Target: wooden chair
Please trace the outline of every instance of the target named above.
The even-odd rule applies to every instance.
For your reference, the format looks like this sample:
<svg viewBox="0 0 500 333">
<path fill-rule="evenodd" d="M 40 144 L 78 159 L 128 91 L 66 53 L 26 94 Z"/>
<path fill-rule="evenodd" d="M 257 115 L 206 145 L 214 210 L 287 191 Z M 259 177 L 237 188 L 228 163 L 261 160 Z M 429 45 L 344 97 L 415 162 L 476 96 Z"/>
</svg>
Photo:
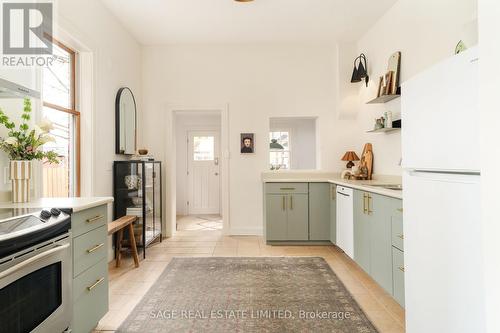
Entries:
<svg viewBox="0 0 500 333">
<path fill-rule="evenodd" d="M 117 232 L 117 237 L 116 260 L 116 267 L 120 267 L 121 259 L 121 245 L 123 238 L 123 233 L 125 228 L 128 227 L 131 248 L 135 264 L 135 267 L 139 267 L 139 260 L 138 255 L 134 233 L 133 226 L 133 222 L 137 221 L 137 216 L 124 216 L 108 224 L 108 235 L 111 235 Z"/>
</svg>

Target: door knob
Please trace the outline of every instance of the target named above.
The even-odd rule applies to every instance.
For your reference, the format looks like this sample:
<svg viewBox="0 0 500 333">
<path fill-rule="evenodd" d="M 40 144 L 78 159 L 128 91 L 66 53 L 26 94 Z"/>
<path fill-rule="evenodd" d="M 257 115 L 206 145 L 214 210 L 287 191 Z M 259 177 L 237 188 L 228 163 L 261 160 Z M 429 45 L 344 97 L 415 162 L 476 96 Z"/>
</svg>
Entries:
<svg viewBox="0 0 500 333">
<path fill-rule="evenodd" d="M 215 176 L 218 176 L 220 174 L 217 172 L 216 171 Z"/>
</svg>

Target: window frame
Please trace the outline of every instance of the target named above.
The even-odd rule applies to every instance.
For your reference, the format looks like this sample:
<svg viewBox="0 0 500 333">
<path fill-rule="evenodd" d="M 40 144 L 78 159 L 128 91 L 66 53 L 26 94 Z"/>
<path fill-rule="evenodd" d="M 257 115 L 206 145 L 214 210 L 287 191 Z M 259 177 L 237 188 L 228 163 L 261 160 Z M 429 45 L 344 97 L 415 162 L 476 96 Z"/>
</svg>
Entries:
<svg viewBox="0 0 500 333">
<path fill-rule="evenodd" d="M 49 36 L 52 43 L 69 53 L 71 65 L 70 68 L 71 72 L 70 79 L 71 83 L 70 88 L 70 108 L 64 107 L 54 104 L 42 100 L 42 105 L 46 107 L 70 114 L 74 116 L 74 130 L 75 136 L 73 144 L 74 148 L 74 191 L 73 195 L 80 198 L 81 192 L 81 163 L 80 159 L 81 155 L 81 120 L 80 118 L 81 114 L 76 107 L 76 51 L 75 51 L 53 37 Z"/>
<path fill-rule="evenodd" d="M 269 130 L 269 134 L 274 133 L 282 133 L 284 132 L 288 133 L 288 149 L 284 150 L 277 150 L 279 149 L 274 150 L 269 148 L 269 153 L 274 152 L 288 152 L 289 165 L 289 169 L 282 169 L 284 170 L 292 170 L 292 129 L 290 128 L 274 128 Z M 270 158 L 270 155 L 267 157 Z"/>
</svg>

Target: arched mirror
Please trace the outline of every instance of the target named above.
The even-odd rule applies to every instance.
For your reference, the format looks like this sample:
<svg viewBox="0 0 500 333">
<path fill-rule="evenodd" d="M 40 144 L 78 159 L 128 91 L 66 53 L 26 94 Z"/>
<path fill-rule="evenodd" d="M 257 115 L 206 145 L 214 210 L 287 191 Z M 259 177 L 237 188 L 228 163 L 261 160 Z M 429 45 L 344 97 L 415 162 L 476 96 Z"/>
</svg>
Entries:
<svg viewBox="0 0 500 333">
<path fill-rule="evenodd" d="M 136 105 L 134 96 L 132 92 L 127 86 L 123 88 L 120 88 L 117 94 L 115 103 L 116 113 L 116 153 L 120 154 L 133 155 L 136 151 Z"/>
</svg>

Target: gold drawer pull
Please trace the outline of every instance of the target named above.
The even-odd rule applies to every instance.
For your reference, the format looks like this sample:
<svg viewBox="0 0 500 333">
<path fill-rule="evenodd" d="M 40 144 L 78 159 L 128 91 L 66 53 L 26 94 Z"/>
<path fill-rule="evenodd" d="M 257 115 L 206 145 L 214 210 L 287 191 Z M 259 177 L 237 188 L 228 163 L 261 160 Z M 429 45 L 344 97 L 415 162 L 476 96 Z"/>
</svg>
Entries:
<svg viewBox="0 0 500 333">
<path fill-rule="evenodd" d="M 102 243 L 100 244 L 95 246 L 87 250 L 88 255 L 89 254 L 99 249 L 104 246 L 104 243 Z"/>
<path fill-rule="evenodd" d="M 398 208 L 397 211 L 403 213 L 403 208 Z"/>
<path fill-rule="evenodd" d="M 405 271 L 404 267 L 400 266 L 397 268 L 404 273 Z"/>
<path fill-rule="evenodd" d="M 97 216 L 96 216 L 92 218 L 87 219 L 86 222 L 88 223 L 92 223 L 97 221 L 105 217 L 103 215 L 99 215 Z"/>
<path fill-rule="evenodd" d="M 88 287 L 87 288 L 88 291 L 91 291 L 98 285 L 102 282 L 104 281 L 104 277 L 102 277 L 95 282 L 95 283 Z"/>
<path fill-rule="evenodd" d="M 398 238 L 403 239 L 404 239 L 404 235 L 402 233 L 401 235 L 397 235 Z"/>
<path fill-rule="evenodd" d="M 284 191 L 288 190 L 292 191 L 296 189 L 294 188 L 280 188 L 280 190 L 284 190 Z"/>
</svg>

